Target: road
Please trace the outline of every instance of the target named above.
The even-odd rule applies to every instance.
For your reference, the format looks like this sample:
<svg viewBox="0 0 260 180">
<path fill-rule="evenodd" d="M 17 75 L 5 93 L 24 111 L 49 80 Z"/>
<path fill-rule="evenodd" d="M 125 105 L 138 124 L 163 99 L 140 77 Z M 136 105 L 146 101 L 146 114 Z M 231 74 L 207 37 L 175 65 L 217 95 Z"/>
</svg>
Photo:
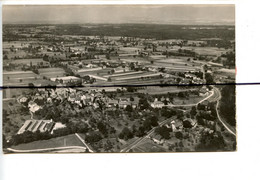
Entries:
<svg viewBox="0 0 260 180">
<path fill-rule="evenodd" d="M 75 134 L 84 145 L 85 145 L 89 152 L 93 153 L 94 152 L 85 142 L 76 132 Z"/>
<path fill-rule="evenodd" d="M 196 106 L 201 103 L 207 100 L 214 95 L 214 91 L 210 91 L 210 95 L 206 97 L 200 101 L 194 104 L 190 104 L 176 105 L 165 105 L 168 107 L 187 107 Z"/>
<path fill-rule="evenodd" d="M 209 98 L 213 96 L 213 98 L 209 101 L 214 102 L 212 101 L 217 101 L 216 110 L 218 119 L 223 125 L 227 130 L 228 131 L 235 136 L 236 136 L 235 129 L 226 122 L 223 120 L 221 118 L 218 111 L 219 107 L 219 102 L 221 98 L 221 94 L 217 87 L 213 87 L 213 91 L 211 91 L 210 95 L 205 98 L 197 103 L 196 104 L 180 105 L 175 105 L 177 106 L 176 107 L 187 106 L 196 106 L 204 101 L 209 99 Z M 135 141 L 126 147 L 121 150 L 120 152 L 127 152 L 131 149 L 135 148 L 138 145 L 144 140 L 150 136 L 150 135 L 155 132 L 153 131 L 157 128 L 155 127 L 149 131 L 146 136 L 139 138 Z M 160 126 L 164 125 L 170 121 L 174 119 L 170 118 L 159 123 Z M 170 107 L 175 107 L 174 105 Z"/>
<path fill-rule="evenodd" d="M 74 150 L 72 149 L 77 150 L 82 150 L 82 152 L 85 152 L 86 147 L 85 149 L 85 147 L 77 146 L 68 146 L 64 147 L 60 147 L 52 148 L 39 149 L 23 150 L 19 150 L 11 148 L 8 148 L 6 149 L 12 152 L 23 153 L 39 152 L 51 152 L 63 150 L 69 150 L 67 149 Z M 72 152 L 71 150 L 70 152 Z"/>
<path fill-rule="evenodd" d="M 153 128 L 149 131 L 148 132 L 146 136 L 139 138 L 135 141 L 126 147 L 121 150 L 120 152 L 128 152 L 129 150 L 134 148 L 139 144 L 145 139 L 149 137 L 153 132 L 154 134 L 154 131 L 157 127 L 162 126 L 173 120 L 174 119 L 170 118 L 168 119 L 167 119 L 159 123 L 159 126 L 157 126 Z"/>
<path fill-rule="evenodd" d="M 218 119 L 223 125 L 226 129 L 228 131 L 235 136 L 236 136 L 236 132 L 235 128 L 229 125 L 225 120 L 221 119 L 221 118 L 219 114 L 219 109 L 218 111 L 219 107 L 219 102 L 221 98 L 221 94 L 219 90 L 215 87 L 214 88 L 215 93 L 218 95 L 216 98 L 217 103 L 216 108 L 217 115 Z"/>
</svg>

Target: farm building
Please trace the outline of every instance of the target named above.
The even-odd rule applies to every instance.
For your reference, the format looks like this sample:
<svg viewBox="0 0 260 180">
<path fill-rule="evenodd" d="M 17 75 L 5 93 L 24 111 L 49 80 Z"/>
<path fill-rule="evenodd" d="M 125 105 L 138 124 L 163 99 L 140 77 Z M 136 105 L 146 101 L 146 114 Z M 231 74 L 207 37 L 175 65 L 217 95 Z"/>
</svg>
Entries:
<svg viewBox="0 0 260 180">
<path fill-rule="evenodd" d="M 66 76 L 64 77 L 50 78 L 50 80 L 55 82 L 58 81 L 64 83 L 72 82 L 76 82 L 81 81 L 81 79 L 77 77 L 73 76 Z"/>
<path fill-rule="evenodd" d="M 25 132 L 26 131 L 36 132 L 37 131 L 44 132 L 48 132 L 52 133 L 53 127 L 54 129 L 55 124 L 52 120 L 52 119 L 50 120 L 26 120 L 22 127 L 19 130 L 17 134 L 21 134 Z"/>
</svg>

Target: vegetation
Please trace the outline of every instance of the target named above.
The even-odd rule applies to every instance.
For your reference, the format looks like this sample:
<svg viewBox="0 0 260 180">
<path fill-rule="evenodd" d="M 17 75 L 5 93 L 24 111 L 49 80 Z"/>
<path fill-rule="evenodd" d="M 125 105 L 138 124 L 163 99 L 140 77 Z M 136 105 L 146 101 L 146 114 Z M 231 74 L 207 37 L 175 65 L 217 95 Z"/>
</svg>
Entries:
<svg viewBox="0 0 260 180">
<path fill-rule="evenodd" d="M 220 112 L 221 116 L 223 116 L 227 123 L 228 123 L 233 126 L 236 126 L 236 120 L 235 116 L 236 112 L 235 100 L 236 94 L 235 90 L 235 86 L 231 85 L 224 86 L 221 91 L 221 95 L 222 97 L 220 101 Z"/>
</svg>

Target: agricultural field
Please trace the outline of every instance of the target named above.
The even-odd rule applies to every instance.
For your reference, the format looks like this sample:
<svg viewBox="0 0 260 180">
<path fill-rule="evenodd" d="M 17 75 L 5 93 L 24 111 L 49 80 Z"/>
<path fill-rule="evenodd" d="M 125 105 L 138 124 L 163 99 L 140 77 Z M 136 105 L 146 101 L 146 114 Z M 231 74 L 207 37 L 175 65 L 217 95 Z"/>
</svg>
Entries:
<svg viewBox="0 0 260 180">
<path fill-rule="evenodd" d="M 81 77 L 89 75 L 90 75 L 105 76 L 109 74 L 109 72 L 112 72 L 110 71 L 114 69 L 112 68 L 104 68 L 106 69 L 91 70 L 83 72 L 80 72 L 78 73 Z"/>
<path fill-rule="evenodd" d="M 130 58 L 125 57 L 120 59 L 122 60 L 120 61 L 124 62 L 128 62 L 131 63 L 131 62 L 135 63 L 136 62 L 140 63 L 144 65 L 151 64 L 151 61 L 147 59 L 136 57 L 137 58 L 129 57 Z"/>
<path fill-rule="evenodd" d="M 40 72 L 38 73 L 42 76 L 45 76 L 47 78 L 52 78 L 61 77 L 65 75 L 65 71 L 61 68 L 41 68 L 37 70 Z"/>
<path fill-rule="evenodd" d="M 41 78 L 40 76 L 36 74 L 31 71 L 13 71 L 7 72 L 3 72 L 3 84 L 6 85 L 27 85 L 33 81 Z"/>
<path fill-rule="evenodd" d="M 33 43 L 38 44 L 40 42 L 36 41 L 13 41 L 9 42 L 5 41 L 3 43 L 3 50 L 11 48 L 11 47 L 19 49 L 17 48 L 21 48 L 29 46 L 32 42 Z"/>
<path fill-rule="evenodd" d="M 194 91 L 198 89 L 194 88 L 192 88 L 186 89 L 180 88 L 177 86 L 160 87 L 158 87 L 160 86 L 148 86 L 144 89 L 141 89 L 137 91 L 140 93 L 147 93 L 152 95 L 159 94 L 175 93 L 183 91 Z"/>
<path fill-rule="evenodd" d="M 158 76 L 159 77 L 161 73 L 145 72 L 138 74 L 124 74 L 126 75 L 122 74 L 121 76 L 111 77 L 113 81 L 114 80 L 120 80 L 118 81 L 123 80 L 138 79 L 142 79 L 154 77 Z"/>
<path fill-rule="evenodd" d="M 128 53 L 132 53 L 135 54 L 133 53 L 137 54 L 137 51 L 141 49 L 142 48 L 132 47 L 120 47 L 120 52 L 130 54 Z"/>
<path fill-rule="evenodd" d="M 31 66 L 30 65 L 31 63 L 33 67 L 35 64 L 35 66 L 41 63 L 47 64 L 46 63 L 48 62 L 44 61 L 42 60 L 44 59 L 16 59 L 18 60 L 14 60 L 10 62 L 18 65 L 20 64 L 25 65 Z"/>
<path fill-rule="evenodd" d="M 29 54 L 27 53 L 26 52 L 22 50 L 18 50 L 14 52 L 12 52 L 9 50 L 4 50 L 6 53 L 8 59 L 15 59 L 13 58 L 18 57 L 22 58 L 27 56 Z"/>
<path fill-rule="evenodd" d="M 146 139 L 145 141 L 137 146 L 133 149 L 133 152 L 167 152 L 167 150 L 161 146 L 155 143 L 151 140 L 150 139 Z"/>
<path fill-rule="evenodd" d="M 182 49 L 191 50 L 200 55 L 206 55 L 215 56 L 219 56 L 226 53 L 229 50 L 223 49 L 225 48 L 209 47 L 182 47 Z"/>
<path fill-rule="evenodd" d="M 44 140 L 36 141 L 24 144 L 20 144 L 16 146 L 15 146 L 10 147 L 16 150 L 29 150 L 40 149 L 55 148 L 64 147 L 75 146 L 79 146 L 85 148 L 85 146 L 75 134 L 71 134 L 71 135 L 64 136 L 50 139 L 48 140 Z"/>
<path fill-rule="evenodd" d="M 190 95 L 189 98 L 182 98 L 178 97 L 174 98 L 174 105 L 193 105 L 199 102 L 205 98 L 206 98 L 206 97 L 194 95 Z"/>
</svg>

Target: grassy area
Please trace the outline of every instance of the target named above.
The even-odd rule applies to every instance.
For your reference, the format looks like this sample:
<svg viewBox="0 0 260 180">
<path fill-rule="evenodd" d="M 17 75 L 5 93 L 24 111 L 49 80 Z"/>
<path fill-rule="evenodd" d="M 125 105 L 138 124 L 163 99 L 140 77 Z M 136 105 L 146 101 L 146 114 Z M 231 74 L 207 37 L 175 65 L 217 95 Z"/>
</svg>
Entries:
<svg viewBox="0 0 260 180">
<path fill-rule="evenodd" d="M 56 78 L 58 76 L 60 77 L 65 75 L 65 71 L 61 68 L 43 68 L 39 69 L 39 71 L 40 75 L 44 76 L 48 78 Z"/>
<path fill-rule="evenodd" d="M 19 59 L 12 61 L 12 63 L 17 64 L 31 65 L 29 64 L 32 63 L 32 65 L 37 65 L 39 63 L 44 62 L 46 62 L 42 60 L 44 59 Z"/>
<path fill-rule="evenodd" d="M 84 145 L 75 134 L 71 134 L 71 135 L 64 136 L 50 139 L 48 140 L 35 141 L 30 143 L 22 144 L 16 146 L 10 147 L 17 150 L 26 150 L 41 149 L 52 148 L 63 147 L 74 146 L 78 146 L 85 147 Z"/>
<path fill-rule="evenodd" d="M 137 90 L 139 91 L 137 92 L 143 93 L 147 93 L 152 95 L 155 94 L 167 94 L 169 91 L 169 93 L 173 92 L 177 92 L 186 90 L 187 91 L 192 90 L 190 89 L 180 89 L 179 87 L 175 86 L 163 87 L 153 86 L 149 86 L 144 89 Z"/>
<path fill-rule="evenodd" d="M 223 48 L 211 47 L 184 47 L 181 49 L 184 49 L 191 50 L 200 55 L 207 55 L 220 56 L 222 54 L 227 52 L 228 51 Z"/>
<path fill-rule="evenodd" d="M 19 110 L 22 106 L 18 103 L 17 103 L 16 99 L 12 99 L 10 100 L 5 100 L 1 103 L 3 103 L 3 111 L 4 109 L 7 113 L 7 119 L 3 119 L 3 134 L 7 137 L 5 138 L 10 139 L 12 135 L 15 135 L 23 124 L 25 120 L 30 119 L 30 117 L 29 113 L 22 115 L 19 112 Z"/>
<path fill-rule="evenodd" d="M 135 152 L 141 152 L 139 151 L 148 152 L 166 152 L 167 150 L 160 145 L 159 145 L 155 143 L 151 140 L 150 139 L 146 139 L 146 140 L 135 148 L 132 150 Z"/>
<path fill-rule="evenodd" d="M 11 72 L 4 72 L 3 75 L 3 84 L 6 85 L 20 85 L 18 84 L 24 85 L 28 85 L 28 83 L 32 82 L 38 79 L 42 79 L 41 78 L 40 76 L 36 74 L 31 71 L 13 71 Z"/>
</svg>

